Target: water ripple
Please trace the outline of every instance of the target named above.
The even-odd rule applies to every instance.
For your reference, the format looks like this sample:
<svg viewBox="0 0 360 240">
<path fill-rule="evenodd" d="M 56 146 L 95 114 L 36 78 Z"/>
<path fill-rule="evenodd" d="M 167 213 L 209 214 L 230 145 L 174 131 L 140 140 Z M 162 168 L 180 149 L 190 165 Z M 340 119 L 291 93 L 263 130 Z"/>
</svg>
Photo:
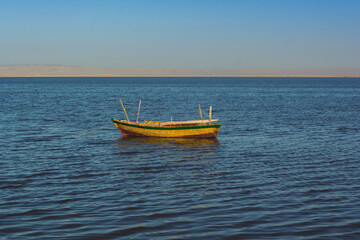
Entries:
<svg viewBox="0 0 360 240">
<path fill-rule="evenodd" d="M 91 79 L 84 78 L 70 79 L 21 79 L 4 80 L 0 78 L 1 91 L 5 100 L 0 110 L 0 239 L 356 239 L 360 234 L 360 174 L 359 95 L 360 81 L 340 79 L 262 79 L 250 78 L 163 79 L 121 78 Z M 139 95 L 144 101 L 141 116 L 167 121 L 171 115 L 175 119 L 191 119 L 198 115 L 197 103 L 212 105 L 214 117 L 220 118 L 222 126 L 218 139 L 171 139 L 122 137 L 109 119 L 122 113 L 118 104 L 119 92 L 126 101 L 129 117 L 136 116 Z M 100 131 L 69 135 L 65 134 L 71 132 L 78 133 L 97 129 L 111 126 Z"/>
</svg>

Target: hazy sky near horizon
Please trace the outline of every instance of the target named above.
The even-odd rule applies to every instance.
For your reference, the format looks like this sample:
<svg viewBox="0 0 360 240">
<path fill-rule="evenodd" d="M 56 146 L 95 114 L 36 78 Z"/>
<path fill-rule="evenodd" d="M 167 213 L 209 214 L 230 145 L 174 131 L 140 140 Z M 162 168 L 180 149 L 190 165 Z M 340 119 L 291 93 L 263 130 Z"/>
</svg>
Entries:
<svg viewBox="0 0 360 240">
<path fill-rule="evenodd" d="M 190 0 L 118 0 L 0 0 L 0 65 L 25 64 L 52 64 L 85 66 L 89 67 L 146 68 L 244 69 L 289 70 L 310 69 L 360 69 L 360 0 Z"/>
</svg>

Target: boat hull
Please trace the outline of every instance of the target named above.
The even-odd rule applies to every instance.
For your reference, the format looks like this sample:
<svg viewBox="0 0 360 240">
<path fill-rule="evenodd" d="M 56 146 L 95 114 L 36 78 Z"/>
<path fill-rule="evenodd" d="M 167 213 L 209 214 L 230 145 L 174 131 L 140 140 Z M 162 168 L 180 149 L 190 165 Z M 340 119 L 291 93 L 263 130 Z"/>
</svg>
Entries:
<svg viewBox="0 0 360 240">
<path fill-rule="evenodd" d="M 112 119 L 112 120 L 115 125 L 123 135 L 138 136 L 158 137 L 175 138 L 215 138 L 219 132 L 221 124 L 200 125 L 192 126 L 170 126 L 166 127 L 152 126 L 146 126 L 135 123 L 131 123 L 123 121 Z"/>
</svg>

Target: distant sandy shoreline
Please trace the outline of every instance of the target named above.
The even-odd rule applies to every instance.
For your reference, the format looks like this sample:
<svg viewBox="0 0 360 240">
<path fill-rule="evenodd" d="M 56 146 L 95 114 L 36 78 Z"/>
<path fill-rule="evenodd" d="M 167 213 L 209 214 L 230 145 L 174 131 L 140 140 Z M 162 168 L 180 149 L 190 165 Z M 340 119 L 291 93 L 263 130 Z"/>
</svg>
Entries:
<svg viewBox="0 0 360 240">
<path fill-rule="evenodd" d="M 345 76 L 323 75 L 0 75 L 0 78 L 21 78 L 19 77 L 28 78 L 34 78 L 49 77 L 47 78 L 56 77 L 110 77 L 163 77 L 197 77 L 201 78 L 210 77 L 218 78 L 220 77 L 224 78 L 239 77 L 265 77 L 272 78 L 270 77 L 291 78 L 360 78 L 360 76 Z"/>
<path fill-rule="evenodd" d="M 223 77 L 221 78 L 230 77 L 360 77 L 360 69 L 343 70 L 339 69 L 323 70 L 272 70 L 250 69 L 196 69 L 174 68 L 105 68 L 87 67 L 75 66 L 53 65 L 8 65 L 6 66 L 0 66 L 0 77 Z"/>
</svg>

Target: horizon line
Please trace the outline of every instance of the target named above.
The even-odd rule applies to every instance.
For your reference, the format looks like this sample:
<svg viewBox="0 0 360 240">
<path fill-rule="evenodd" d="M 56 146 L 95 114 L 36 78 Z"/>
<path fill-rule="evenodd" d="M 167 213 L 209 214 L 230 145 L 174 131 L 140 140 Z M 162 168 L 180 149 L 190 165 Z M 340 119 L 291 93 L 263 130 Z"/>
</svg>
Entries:
<svg viewBox="0 0 360 240">
<path fill-rule="evenodd" d="M 92 75 L 88 74 L 81 75 L 83 74 L 73 75 L 42 75 L 38 74 L 40 75 L 0 75 L 0 78 L 13 78 L 24 77 L 28 78 L 35 77 L 283 77 L 294 78 L 298 77 L 307 78 L 315 77 L 322 78 L 360 78 L 360 76 L 356 76 L 336 75 L 306 75 L 308 74 L 300 75 L 289 74 L 269 75 L 215 75 L 120 75 L 102 74 L 96 75 L 97 74 Z"/>
</svg>

